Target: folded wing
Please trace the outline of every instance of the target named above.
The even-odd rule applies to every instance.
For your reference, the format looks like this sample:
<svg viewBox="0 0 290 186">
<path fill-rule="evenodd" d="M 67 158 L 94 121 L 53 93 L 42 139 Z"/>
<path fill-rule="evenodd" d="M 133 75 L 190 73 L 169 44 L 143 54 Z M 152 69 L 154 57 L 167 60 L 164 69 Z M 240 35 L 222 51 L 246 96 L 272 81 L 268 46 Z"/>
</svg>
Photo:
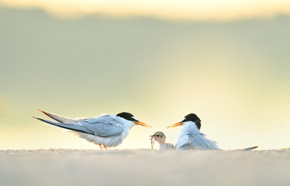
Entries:
<svg viewBox="0 0 290 186">
<path fill-rule="evenodd" d="M 108 137 L 115 136 L 119 135 L 124 131 L 123 126 L 120 122 L 113 118 L 108 115 L 102 115 L 104 116 L 96 117 L 91 119 L 87 119 L 79 121 L 81 125 L 88 129 L 89 130 L 94 132 L 94 135 L 102 137 Z"/>
<path fill-rule="evenodd" d="M 39 111 L 43 113 L 58 122 L 56 122 L 48 120 L 35 117 L 34 118 L 47 123 L 58 127 L 63 128 L 77 132 L 103 137 L 109 137 L 119 135 L 124 131 L 123 126 L 123 124 L 109 115 L 105 115 L 88 119 L 73 119 L 46 112 L 39 109 Z"/>
</svg>

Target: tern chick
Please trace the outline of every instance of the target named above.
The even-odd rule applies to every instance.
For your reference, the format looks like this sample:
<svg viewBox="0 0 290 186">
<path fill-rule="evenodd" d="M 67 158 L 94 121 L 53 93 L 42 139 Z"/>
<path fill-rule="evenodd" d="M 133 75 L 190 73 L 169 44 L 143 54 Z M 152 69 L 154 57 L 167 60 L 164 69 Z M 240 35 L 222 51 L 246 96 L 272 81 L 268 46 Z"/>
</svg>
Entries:
<svg viewBox="0 0 290 186">
<path fill-rule="evenodd" d="M 151 149 L 153 149 L 154 143 L 154 141 L 157 141 L 158 142 L 160 146 L 159 150 L 171 150 L 175 149 L 174 145 L 169 143 L 166 143 L 166 136 L 162 131 L 158 131 L 153 134 L 154 135 L 149 136 L 151 140 Z"/>
</svg>

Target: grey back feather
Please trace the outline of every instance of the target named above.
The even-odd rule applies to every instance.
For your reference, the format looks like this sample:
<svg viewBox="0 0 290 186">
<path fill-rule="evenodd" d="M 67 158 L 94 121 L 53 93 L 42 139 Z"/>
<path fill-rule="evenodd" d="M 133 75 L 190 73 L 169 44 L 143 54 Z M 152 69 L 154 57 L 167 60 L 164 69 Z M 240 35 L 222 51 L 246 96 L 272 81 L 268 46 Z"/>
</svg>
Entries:
<svg viewBox="0 0 290 186">
<path fill-rule="evenodd" d="M 189 134 L 188 135 L 188 143 L 186 143 L 179 148 L 181 149 L 191 149 L 208 150 L 217 150 L 219 149 L 215 141 L 205 138 L 205 135 L 201 133 L 197 135 Z"/>
<path fill-rule="evenodd" d="M 65 121 L 63 119 L 64 117 L 57 116 L 50 113 L 49 113 L 45 115 L 49 115 L 52 118 L 58 121 L 60 121 L 60 123 L 43 119 L 39 118 L 35 118 L 37 119 L 50 124 L 53 125 L 63 128 L 78 132 L 89 134 L 102 137 L 109 137 L 119 135 L 124 131 L 123 127 L 123 123 L 120 121 L 111 117 L 109 116 L 111 115 L 104 115 L 102 116 L 89 119 L 70 119 L 74 122 L 72 123 L 61 123 L 61 121 Z M 66 122 L 70 120 L 66 120 L 65 120 Z"/>
<path fill-rule="evenodd" d="M 79 120 L 79 123 L 88 130 L 93 132 L 94 134 L 94 135 L 102 137 L 107 137 L 119 135 L 124 131 L 123 127 L 123 123 L 120 121 L 111 117 L 109 116 L 111 115 L 103 115 L 103 116 L 87 119 Z"/>
</svg>

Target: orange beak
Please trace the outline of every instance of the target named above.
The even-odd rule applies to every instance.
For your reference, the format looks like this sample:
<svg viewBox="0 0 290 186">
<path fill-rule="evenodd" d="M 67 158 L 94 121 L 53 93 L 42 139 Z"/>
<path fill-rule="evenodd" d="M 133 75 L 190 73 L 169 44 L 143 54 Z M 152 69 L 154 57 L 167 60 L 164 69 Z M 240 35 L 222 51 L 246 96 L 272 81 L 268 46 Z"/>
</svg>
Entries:
<svg viewBox="0 0 290 186">
<path fill-rule="evenodd" d="M 177 123 L 169 126 L 166 128 L 171 128 L 183 125 L 183 122 L 179 122 Z"/>
<path fill-rule="evenodd" d="M 138 125 L 151 128 L 153 127 L 149 125 L 139 121 L 134 121 L 135 124 Z"/>
</svg>

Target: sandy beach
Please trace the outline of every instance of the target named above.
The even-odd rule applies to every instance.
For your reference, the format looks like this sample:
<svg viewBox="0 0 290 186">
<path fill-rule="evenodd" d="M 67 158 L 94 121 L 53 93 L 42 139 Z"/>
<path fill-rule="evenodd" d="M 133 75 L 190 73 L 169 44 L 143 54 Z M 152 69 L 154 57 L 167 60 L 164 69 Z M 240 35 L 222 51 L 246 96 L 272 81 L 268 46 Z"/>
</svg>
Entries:
<svg viewBox="0 0 290 186">
<path fill-rule="evenodd" d="M 18 185 L 27 186 L 42 185 L 40 186 L 62 185 L 192 185 L 196 186 L 201 185 L 226 185 L 255 186 L 259 185 L 268 186 L 276 185 L 283 186 L 290 185 L 290 179 L 289 175 L 290 167 L 290 151 L 284 150 L 253 151 L 249 152 L 237 151 L 169 151 L 165 152 L 145 150 L 110 150 L 106 151 L 92 150 L 74 150 L 51 149 L 47 150 L 4 150 L 0 151 L 0 186 L 14 186 Z"/>
</svg>

